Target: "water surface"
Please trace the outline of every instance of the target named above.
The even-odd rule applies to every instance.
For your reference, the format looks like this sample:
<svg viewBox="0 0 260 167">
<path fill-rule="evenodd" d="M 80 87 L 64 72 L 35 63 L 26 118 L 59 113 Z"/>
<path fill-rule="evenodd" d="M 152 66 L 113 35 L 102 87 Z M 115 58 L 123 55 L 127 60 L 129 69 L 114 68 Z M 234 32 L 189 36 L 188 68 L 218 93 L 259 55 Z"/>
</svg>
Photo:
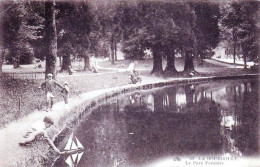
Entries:
<svg viewBox="0 0 260 167">
<path fill-rule="evenodd" d="M 258 145 L 259 100 L 258 95 L 258 80 L 226 80 L 224 81 L 218 81 L 202 83 L 179 85 L 146 91 L 138 91 L 130 94 L 118 96 L 118 97 L 101 105 L 94 111 L 74 129 L 73 133 L 85 148 L 85 150 L 82 157 L 78 157 L 73 160 L 77 166 L 92 167 L 141 166 L 146 165 L 156 160 L 171 156 L 208 155 L 226 155 L 242 157 L 258 155 L 259 146 Z M 66 162 L 68 155 L 59 158 L 53 166 L 66 166 Z"/>
</svg>

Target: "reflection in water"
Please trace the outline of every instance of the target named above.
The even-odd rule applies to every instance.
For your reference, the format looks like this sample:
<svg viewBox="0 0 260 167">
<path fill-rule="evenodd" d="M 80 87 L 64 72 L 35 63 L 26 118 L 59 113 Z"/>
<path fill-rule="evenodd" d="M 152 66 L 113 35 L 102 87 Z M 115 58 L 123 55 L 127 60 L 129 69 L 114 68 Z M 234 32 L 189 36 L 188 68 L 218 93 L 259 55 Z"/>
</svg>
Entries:
<svg viewBox="0 0 260 167">
<path fill-rule="evenodd" d="M 119 97 L 109 104 L 101 106 L 96 110 L 74 130 L 74 134 L 79 138 L 85 148 L 85 152 L 78 166 L 105 166 L 109 167 L 124 166 L 142 166 L 156 160 L 167 156 L 200 154 L 207 155 L 217 155 L 248 156 L 258 154 L 258 120 L 259 116 L 258 95 L 258 82 L 253 80 L 237 80 L 235 81 L 224 81 L 214 82 L 192 85 L 181 85 L 148 91 L 142 91 Z M 55 164 L 57 166 L 64 166 L 64 162 L 65 158 L 61 156 Z"/>
<path fill-rule="evenodd" d="M 169 106 L 169 98 L 167 94 L 164 94 L 163 99 L 163 106 L 165 107 Z"/>
<path fill-rule="evenodd" d="M 186 95 L 185 92 L 180 92 L 179 90 L 180 90 L 179 88 L 177 92 L 176 95 L 176 105 L 181 108 L 183 108 L 187 103 L 186 99 Z"/>
<path fill-rule="evenodd" d="M 149 94 L 147 98 L 147 109 L 153 111 L 154 111 L 154 96 L 153 98 L 152 94 Z"/>
</svg>

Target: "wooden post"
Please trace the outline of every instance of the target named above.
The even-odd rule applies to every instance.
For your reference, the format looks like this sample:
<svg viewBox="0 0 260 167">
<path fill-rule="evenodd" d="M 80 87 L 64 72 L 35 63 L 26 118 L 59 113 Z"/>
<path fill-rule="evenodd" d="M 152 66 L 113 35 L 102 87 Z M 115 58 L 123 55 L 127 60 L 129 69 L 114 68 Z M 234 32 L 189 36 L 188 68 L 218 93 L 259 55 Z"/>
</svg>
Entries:
<svg viewBox="0 0 260 167">
<path fill-rule="evenodd" d="M 21 97 L 19 97 L 18 100 L 18 107 L 20 113 L 21 107 Z"/>
</svg>

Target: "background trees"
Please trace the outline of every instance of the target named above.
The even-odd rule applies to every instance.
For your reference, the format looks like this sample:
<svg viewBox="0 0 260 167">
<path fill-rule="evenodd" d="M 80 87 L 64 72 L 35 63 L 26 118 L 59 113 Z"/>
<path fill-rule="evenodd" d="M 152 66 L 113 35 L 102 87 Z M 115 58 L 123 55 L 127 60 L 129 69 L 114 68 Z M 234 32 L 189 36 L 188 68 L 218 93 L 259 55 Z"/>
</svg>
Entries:
<svg viewBox="0 0 260 167">
<path fill-rule="evenodd" d="M 225 33 L 226 39 L 231 40 L 233 44 L 233 51 L 234 63 L 235 63 L 237 52 L 236 54 L 238 44 L 240 45 L 242 49 L 242 53 L 244 61 L 244 68 L 247 68 L 246 62 L 247 58 L 251 60 L 257 59 L 256 58 L 258 54 L 259 56 L 259 27 L 257 26 L 259 23 L 259 3 L 254 1 L 244 2 L 236 2 L 234 1 L 223 6 L 222 17 L 221 23 L 222 23 L 225 29 Z"/>
<path fill-rule="evenodd" d="M 90 32 L 90 28 L 92 20 L 92 17 L 89 11 L 89 7 L 88 2 L 82 1 L 80 2 L 61 2 L 57 3 L 57 7 L 59 10 L 59 14 L 57 15 L 58 19 L 57 20 L 57 24 L 59 35 L 59 47 L 62 51 L 63 62 L 61 70 L 68 70 L 68 66 L 70 66 L 71 62 L 71 55 L 77 56 L 83 58 L 85 63 L 84 69 L 90 69 L 89 64 L 89 56 L 87 51 L 90 46 L 89 36 Z"/>
<path fill-rule="evenodd" d="M 240 28 L 239 25 L 243 22 L 241 17 L 240 17 L 242 13 L 241 12 L 241 5 L 239 2 L 235 2 L 234 0 L 234 2 L 226 4 L 222 7 L 224 8 L 222 15 L 222 22 L 221 22 L 225 28 L 224 32 L 225 31 L 227 36 L 227 40 L 228 40 L 232 41 L 233 45 L 233 55 L 234 63 L 235 65 L 236 55 L 236 49 L 238 41 L 238 33 Z"/>
<path fill-rule="evenodd" d="M 200 57 L 201 59 L 214 54 L 212 50 L 217 47 L 221 40 L 232 42 L 234 62 L 238 45 L 242 50 L 246 68 L 246 60 L 256 60 L 259 54 L 259 3 L 251 1 L 243 2 L 238 1 L 218 3 L 208 2 L 177 1 L 173 2 L 151 1 L 144 1 L 134 0 L 130 2 L 125 0 L 120 1 L 114 0 L 111 1 L 103 0 L 90 1 L 86 0 L 72 2 L 73 1 L 62 2 L 60 1 L 55 4 L 51 1 L 43 2 L 7 2 L 0 4 L 4 11 L 1 15 L 1 24 L 3 31 L 1 38 L 2 45 L 1 48 L 5 56 L 6 61 L 13 64 L 16 69 L 20 64 L 31 63 L 35 57 L 47 61 L 46 72 L 50 72 L 54 73 L 57 56 L 63 59 L 61 70 L 67 70 L 71 63 L 71 59 L 77 57 L 83 58 L 85 63 L 84 69 L 90 69 L 90 56 L 95 56 L 110 57 L 112 64 L 117 60 L 117 54 L 118 46 L 122 46 L 122 50 L 125 54 L 125 59 L 143 59 L 145 55 L 144 52 L 147 49 L 151 50 L 153 58 L 153 68 L 150 73 L 161 75 L 175 75 L 179 72 L 175 69 L 175 54 L 181 55 L 184 60 L 184 73 L 190 74 L 195 72 L 193 61 L 193 57 Z M 163 69 L 162 60 L 165 56 L 167 60 L 167 64 L 165 69 Z"/>
<path fill-rule="evenodd" d="M 2 13 L 2 22 L 1 22 L 3 30 L 3 47 L 9 51 L 8 56 L 6 59 L 8 62 L 13 64 L 15 68 L 19 67 L 19 64 L 27 64 L 32 62 L 34 54 L 33 46 L 32 43 L 43 36 L 37 32 L 41 31 L 43 22 L 43 18 L 35 13 L 34 7 L 32 3 L 26 2 L 14 2 L 12 3 L 3 3 L 2 5 L 5 12 Z"/>
<path fill-rule="evenodd" d="M 165 70 L 168 74 L 174 74 L 177 72 L 174 65 L 174 56 L 175 52 L 185 53 L 185 71 L 193 70 L 192 52 L 195 48 L 195 20 L 196 16 L 194 11 L 190 4 L 186 3 L 179 2 L 173 3 L 165 3 L 144 1 L 135 6 L 136 10 L 133 15 L 136 16 L 136 23 L 134 27 L 130 25 L 127 30 L 127 33 L 130 38 L 124 38 L 125 49 L 126 53 L 137 53 L 142 52 L 148 48 L 152 50 L 153 56 L 153 66 L 152 73 L 159 74 L 159 75 L 164 74 L 162 66 L 162 59 L 163 55 L 167 57 L 168 62 L 167 66 Z"/>
<path fill-rule="evenodd" d="M 259 54 L 260 30 L 258 26 L 257 28 L 257 24 L 259 21 L 259 3 L 255 2 L 251 1 L 253 2 L 243 2 L 242 5 L 241 9 L 242 15 L 241 17 L 243 21 L 241 25 L 239 26 L 240 30 L 238 34 L 240 41 L 239 41 L 241 45 L 243 58 L 244 62 L 244 68 L 247 68 L 247 59 L 253 61 L 258 62 L 257 58 Z"/>
<path fill-rule="evenodd" d="M 196 48 L 196 52 L 195 54 L 203 60 L 207 55 L 212 55 L 212 50 L 217 47 L 221 39 L 220 38 L 220 33 L 219 24 L 218 26 L 220 19 L 220 8 L 218 4 L 216 3 L 211 3 L 202 2 L 198 3 L 193 3 L 196 16 L 196 31 L 195 29 L 197 39 Z"/>
</svg>

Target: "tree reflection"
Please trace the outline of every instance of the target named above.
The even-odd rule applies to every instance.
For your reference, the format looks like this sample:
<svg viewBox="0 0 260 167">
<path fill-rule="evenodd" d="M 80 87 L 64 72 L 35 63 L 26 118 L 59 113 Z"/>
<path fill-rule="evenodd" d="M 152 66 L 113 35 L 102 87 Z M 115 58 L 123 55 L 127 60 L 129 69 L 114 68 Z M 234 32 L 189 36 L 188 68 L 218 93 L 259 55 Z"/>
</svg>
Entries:
<svg viewBox="0 0 260 167">
<path fill-rule="evenodd" d="M 149 91 L 137 92 L 123 96 L 111 101 L 104 106 L 101 106 L 88 117 L 79 127 L 76 134 L 80 141 L 84 141 L 84 147 L 90 150 L 82 156 L 87 156 L 81 161 L 92 166 L 112 166 L 116 163 L 127 166 L 138 166 L 152 160 L 170 155 L 212 154 L 251 155 L 258 153 L 258 133 L 259 111 L 258 82 L 238 82 L 226 81 L 223 83 L 211 83 L 188 85 L 181 85 Z"/>
<path fill-rule="evenodd" d="M 184 107 L 186 106 L 187 102 L 186 94 L 185 90 L 181 87 L 177 89 L 176 96 L 176 101 L 177 109 L 178 111 Z"/>
</svg>

